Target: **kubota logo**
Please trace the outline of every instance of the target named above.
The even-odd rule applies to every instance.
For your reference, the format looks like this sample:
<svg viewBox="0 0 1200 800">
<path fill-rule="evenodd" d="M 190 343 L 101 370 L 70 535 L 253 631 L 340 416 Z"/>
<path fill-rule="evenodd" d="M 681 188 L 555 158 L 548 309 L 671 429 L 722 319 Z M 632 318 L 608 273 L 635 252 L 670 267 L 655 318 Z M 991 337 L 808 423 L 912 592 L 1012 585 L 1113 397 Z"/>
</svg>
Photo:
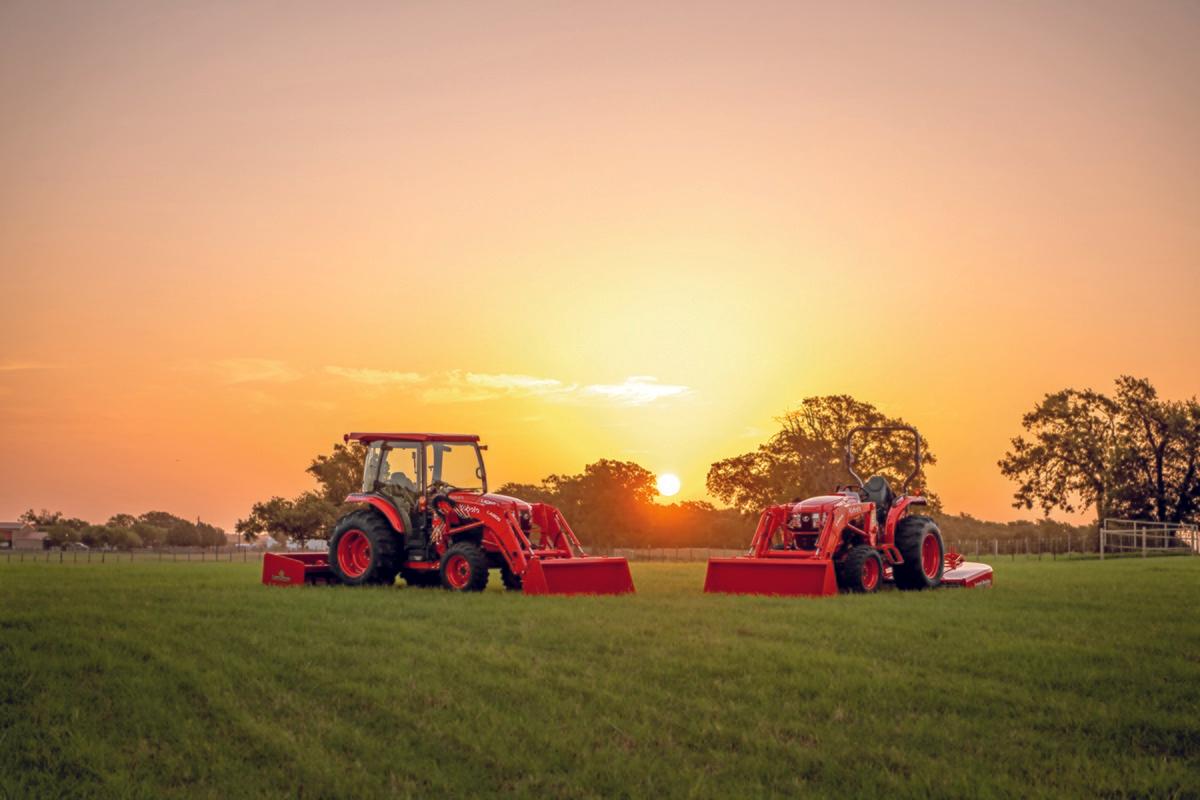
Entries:
<svg viewBox="0 0 1200 800">
<path fill-rule="evenodd" d="M 270 580 L 273 582 L 286 583 L 291 583 L 291 578 L 281 569 L 279 572 L 271 576 Z"/>
</svg>

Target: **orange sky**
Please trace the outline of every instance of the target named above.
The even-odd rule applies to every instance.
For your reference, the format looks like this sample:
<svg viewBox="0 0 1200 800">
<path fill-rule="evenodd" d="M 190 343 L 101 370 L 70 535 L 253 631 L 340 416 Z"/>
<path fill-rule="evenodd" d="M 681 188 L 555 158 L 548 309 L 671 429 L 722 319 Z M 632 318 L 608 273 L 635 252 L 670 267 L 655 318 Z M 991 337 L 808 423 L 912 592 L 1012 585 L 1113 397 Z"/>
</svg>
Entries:
<svg viewBox="0 0 1200 800">
<path fill-rule="evenodd" d="M 255 500 L 308 488 L 304 465 L 351 428 L 470 430 L 486 437 L 492 481 L 532 480 L 610 456 L 681 475 L 684 499 L 701 497 L 709 463 L 752 448 L 774 429 L 773 418 L 809 395 L 848 392 L 921 427 L 941 459 L 930 480 L 951 510 L 1008 520 L 1011 488 L 994 467 L 1024 413 L 1043 393 L 1067 386 L 1107 388 L 1122 371 L 1149 378 L 1169 397 L 1200 391 L 1200 7 L 1187 3 L 287 3 L 27 3 L 0 7 L 0 297 L 0 518 L 43 506 L 98 520 L 118 511 L 169 510 L 230 526 Z"/>
</svg>

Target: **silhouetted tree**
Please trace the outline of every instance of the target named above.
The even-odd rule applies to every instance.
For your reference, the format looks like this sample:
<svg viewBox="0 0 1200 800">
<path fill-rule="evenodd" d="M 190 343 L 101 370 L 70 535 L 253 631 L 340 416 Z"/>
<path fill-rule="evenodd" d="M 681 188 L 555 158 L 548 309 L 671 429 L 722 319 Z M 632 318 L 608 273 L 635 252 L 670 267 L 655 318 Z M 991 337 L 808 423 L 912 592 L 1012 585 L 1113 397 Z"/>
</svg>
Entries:
<svg viewBox="0 0 1200 800">
<path fill-rule="evenodd" d="M 291 501 L 278 496 L 254 505 L 248 518 L 237 521 L 236 530 L 245 541 L 254 541 L 259 535 L 268 535 L 280 541 L 296 541 L 302 543 L 315 538 L 326 538 L 337 517 L 338 507 L 317 492 L 308 492 Z"/>
<path fill-rule="evenodd" d="M 707 479 L 707 487 L 710 493 L 744 513 L 755 513 L 768 506 L 797 498 L 823 494 L 854 481 L 845 468 L 844 447 L 848 432 L 858 426 L 906 425 L 902 419 L 886 416 L 872 405 L 845 395 L 805 398 L 800 406 L 779 419 L 781 429 L 754 451 L 719 461 L 711 466 Z M 855 469 L 864 479 L 874 474 L 884 475 L 897 492 L 913 465 L 913 438 L 905 433 L 868 433 L 855 437 Z M 936 496 L 928 493 L 923 467 L 909 489 L 922 488 L 936 508 Z M 928 450 L 928 441 L 922 436 L 922 466 L 936 463 L 936 456 Z"/>
<path fill-rule="evenodd" d="M 330 454 L 316 456 L 306 471 L 317 480 L 322 496 L 331 503 L 338 505 L 343 503 L 347 495 L 359 491 L 361 487 L 366 450 L 365 446 L 359 442 L 352 442 L 348 444 L 336 444 Z"/>
<path fill-rule="evenodd" d="M 1067 389 L 1048 395 L 1021 419 L 1029 437 L 1016 437 L 999 465 L 1003 474 L 1019 483 L 1014 495 L 1015 508 L 1040 507 L 1045 514 L 1056 508 L 1071 512 L 1092 508 L 1099 518 L 1126 517 L 1168 522 L 1194 522 L 1200 509 L 1200 404 L 1194 399 L 1182 402 L 1161 400 L 1149 380 L 1120 376 L 1113 397 L 1095 391 Z"/>
</svg>

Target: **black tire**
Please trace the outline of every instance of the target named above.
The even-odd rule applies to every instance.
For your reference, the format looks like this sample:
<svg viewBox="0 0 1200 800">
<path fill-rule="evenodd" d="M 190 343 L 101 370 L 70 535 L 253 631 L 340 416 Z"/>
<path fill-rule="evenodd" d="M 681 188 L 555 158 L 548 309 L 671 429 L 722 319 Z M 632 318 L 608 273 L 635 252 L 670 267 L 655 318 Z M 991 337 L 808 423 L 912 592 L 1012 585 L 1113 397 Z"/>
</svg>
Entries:
<svg viewBox="0 0 1200 800">
<path fill-rule="evenodd" d="M 877 591 L 882 581 L 883 573 L 883 561 L 878 551 L 868 545 L 859 545 L 852 548 L 838 565 L 837 580 L 839 587 L 844 591 L 855 593 L 869 593 Z"/>
<path fill-rule="evenodd" d="M 479 546 L 471 542 L 460 542 L 448 548 L 443 555 L 439 571 L 441 586 L 450 591 L 477 592 L 486 589 L 489 575 L 487 556 Z"/>
<path fill-rule="evenodd" d="M 329 542 L 328 564 L 338 582 L 348 585 L 392 585 L 401 565 L 402 539 L 383 516 L 373 510 L 362 509 L 343 516 L 337 523 Z M 344 562 L 339 548 L 348 537 L 358 538 L 354 534 L 362 534 L 365 538 L 369 549 L 363 561 L 356 567 L 349 558 Z"/>
<path fill-rule="evenodd" d="M 523 588 L 522 576 L 513 573 L 507 563 L 503 563 L 500 568 L 501 572 L 501 580 L 506 589 L 513 591 L 521 591 Z"/>
<path fill-rule="evenodd" d="M 904 590 L 922 590 L 936 587 L 940 585 L 944 568 L 944 544 L 937 525 L 931 518 L 924 516 L 908 516 L 898 522 L 894 542 L 904 562 L 893 566 L 893 577 L 897 588 Z M 932 537 L 936 541 L 937 553 L 936 570 L 929 575 L 924 568 L 922 558 L 926 546 L 926 540 Z"/>
<path fill-rule="evenodd" d="M 419 588 L 430 588 L 439 586 L 441 582 L 440 570 L 419 570 L 404 568 L 400 568 L 400 575 L 408 586 Z"/>
</svg>

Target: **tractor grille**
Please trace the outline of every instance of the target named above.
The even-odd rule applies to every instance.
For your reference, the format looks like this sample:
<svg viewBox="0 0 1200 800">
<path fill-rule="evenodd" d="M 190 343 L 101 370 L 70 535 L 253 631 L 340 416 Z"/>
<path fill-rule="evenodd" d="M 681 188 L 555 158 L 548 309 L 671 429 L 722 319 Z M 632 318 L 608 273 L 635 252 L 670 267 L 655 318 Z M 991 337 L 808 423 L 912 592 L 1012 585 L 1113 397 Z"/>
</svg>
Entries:
<svg viewBox="0 0 1200 800">
<path fill-rule="evenodd" d="M 793 513 L 787 523 L 787 527 L 794 532 L 819 532 L 823 522 L 821 513 Z"/>
<path fill-rule="evenodd" d="M 794 545 L 797 549 L 814 550 L 817 546 L 818 534 L 814 533 L 808 534 L 803 533 L 794 535 Z"/>
</svg>

